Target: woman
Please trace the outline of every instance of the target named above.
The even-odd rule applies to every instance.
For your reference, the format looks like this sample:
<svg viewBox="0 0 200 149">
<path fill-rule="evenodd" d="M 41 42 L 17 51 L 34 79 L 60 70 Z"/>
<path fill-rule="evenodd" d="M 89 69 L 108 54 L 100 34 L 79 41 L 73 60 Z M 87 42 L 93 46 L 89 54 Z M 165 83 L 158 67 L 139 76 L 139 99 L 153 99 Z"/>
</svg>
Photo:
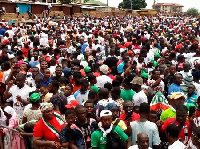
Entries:
<svg viewBox="0 0 200 149">
<path fill-rule="evenodd" d="M 25 145 L 23 140 L 19 137 L 19 135 L 14 133 L 8 129 L 4 128 L 3 131 L 4 134 L 5 132 L 4 143 L 4 148 L 7 149 L 25 149 Z M 19 120 L 15 111 L 12 107 L 8 106 L 4 108 L 4 111 L 5 115 L 9 121 L 8 123 L 8 127 L 13 129 L 17 129 L 16 128 L 19 124 Z"/>
<path fill-rule="evenodd" d="M 60 141 L 59 137 L 61 129 L 65 126 L 65 122 L 59 114 L 53 111 L 53 107 L 54 108 L 52 103 L 42 103 L 40 109 L 42 113 L 42 117 L 35 125 L 33 131 L 33 142 L 36 146 L 40 147 L 44 147 L 52 149 L 56 149 L 60 147 Z"/>
<path fill-rule="evenodd" d="M 30 95 L 30 101 L 32 105 L 32 107 L 24 110 L 23 118 L 22 123 L 23 124 L 32 120 L 39 120 L 42 116 L 42 114 L 39 108 L 40 106 L 40 95 L 41 94 L 34 92 Z"/>
</svg>

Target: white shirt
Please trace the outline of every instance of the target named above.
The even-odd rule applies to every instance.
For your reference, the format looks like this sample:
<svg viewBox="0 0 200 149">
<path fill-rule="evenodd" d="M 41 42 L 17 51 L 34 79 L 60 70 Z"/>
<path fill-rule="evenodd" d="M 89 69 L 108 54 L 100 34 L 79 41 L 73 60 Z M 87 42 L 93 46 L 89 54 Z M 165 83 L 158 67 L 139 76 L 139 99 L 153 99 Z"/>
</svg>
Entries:
<svg viewBox="0 0 200 149">
<path fill-rule="evenodd" d="M 101 105 L 105 107 L 110 103 L 114 103 L 114 100 L 111 98 L 107 98 L 109 99 L 102 99 L 98 101 L 97 105 Z"/>
<path fill-rule="evenodd" d="M 127 149 L 139 149 L 138 145 L 133 145 L 135 146 L 131 146 Z M 150 147 L 148 147 L 148 149 L 153 149 Z"/>
<path fill-rule="evenodd" d="M 169 149 L 186 149 L 186 147 L 183 143 L 178 140 L 176 141 L 171 145 L 167 148 Z"/>
<path fill-rule="evenodd" d="M 23 112 L 24 108 L 23 104 L 16 100 L 18 99 L 15 97 L 20 96 L 22 96 L 20 97 L 24 100 L 27 100 L 28 96 L 29 98 L 29 93 L 33 91 L 33 88 L 32 88 L 25 84 L 23 88 L 19 89 L 21 88 L 17 87 L 17 85 L 14 85 L 10 88 L 9 93 L 13 94 L 12 95 L 10 99 L 12 102 L 13 100 L 13 107 L 18 115 L 23 116 Z"/>
<path fill-rule="evenodd" d="M 101 88 L 104 88 L 104 84 L 107 83 L 112 83 L 112 79 L 109 77 L 105 75 L 102 75 L 96 78 L 97 79 L 97 83 L 94 85 Z"/>
<path fill-rule="evenodd" d="M 139 92 L 134 94 L 133 98 L 133 102 L 135 106 L 140 106 L 141 102 L 142 104 L 143 102 L 148 103 L 148 100 L 146 95 L 144 91 L 142 90 Z"/>
</svg>

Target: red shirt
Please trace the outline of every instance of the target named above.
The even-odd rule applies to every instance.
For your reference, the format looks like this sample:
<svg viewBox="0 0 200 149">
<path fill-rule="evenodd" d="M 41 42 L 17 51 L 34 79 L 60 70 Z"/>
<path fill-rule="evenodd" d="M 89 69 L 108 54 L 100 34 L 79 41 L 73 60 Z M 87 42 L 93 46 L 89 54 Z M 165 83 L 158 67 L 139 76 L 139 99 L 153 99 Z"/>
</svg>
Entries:
<svg viewBox="0 0 200 149">
<path fill-rule="evenodd" d="M 33 136 L 36 137 L 41 137 L 45 139 L 43 140 L 53 141 L 60 142 L 60 139 L 45 125 L 42 119 L 42 117 L 35 125 L 33 131 Z M 53 126 L 60 132 L 61 130 L 65 125 L 65 123 L 64 123 L 61 125 L 56 119 L 56 117 L 55 114 L 51 120 L 45 120 Z"/>
<path fill-rule="evenodd" d="M 190 122 L 187 120 L 186 120 L 184 125 L 181 130 L 178 137 L 181 138 L 185 146 L 186 145 L 187 145 L 189 140 L 191 136 L 191 132 L 192 134 L 190 127 Z M 164 124 L 162 126 L 162 131 L 166 131 L 167 126 L 173 123 L 176 118 L 167 118 L 169 119 L 165 120 Z M 180 124 L 180 123 L 176 121 L 175 124 L 175 125 L 179 126 Z M 186 134 L 188 133 L 188 135 L 184 135 Z"/>
<path fill-rule="evenodd" d="M 24 57 L 28 58 L 28 50 L 31 48 L 29 47 L 28 49 L 24 47 L 22 47 L 22 50 Z"/>
<path fill-rule="evenodd" d="M 132 121 L 135 121 L 139 119 L 140 117 L 140 115 L 134 112 L 133 111 L 132 117 Z M 124 113 L 120 115 L 119 119 L 124 121 L 126 125 L 127 125 L 127 121 L 125 121 L 124 120 L 127 115 L 126 113 L 125 115 L 125 111 Z"/>
</svg>

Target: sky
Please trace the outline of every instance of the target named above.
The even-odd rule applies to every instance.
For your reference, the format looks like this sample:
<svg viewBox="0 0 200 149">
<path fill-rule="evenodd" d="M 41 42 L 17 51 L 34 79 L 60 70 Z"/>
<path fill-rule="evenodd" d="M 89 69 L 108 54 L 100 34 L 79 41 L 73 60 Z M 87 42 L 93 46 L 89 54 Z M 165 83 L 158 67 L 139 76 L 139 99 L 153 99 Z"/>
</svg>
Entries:
<svg viewBox="0 0 200 149">
<path fill-rule="evenodd" d="M 193 8 L 194 7 L 198 9 L 199 11 L 200 9 L 200 0 L 155 0 L 159 3 L 175 3 L 180 4 L 184 6 L 183 9 L 183 11 L 187 11 L 189 8 Z M 119 3 L 123 1 L 124 0 L 108 0 L 109 2 L 109 6 L 114 7 L 118 7 Z M 152 8 L 153 2 L 153 0 L 146 0 L 147 6 L 146 8 Z M 107 3 L 107 0 L 98 0 L 105 3 Z"/>
</svg>

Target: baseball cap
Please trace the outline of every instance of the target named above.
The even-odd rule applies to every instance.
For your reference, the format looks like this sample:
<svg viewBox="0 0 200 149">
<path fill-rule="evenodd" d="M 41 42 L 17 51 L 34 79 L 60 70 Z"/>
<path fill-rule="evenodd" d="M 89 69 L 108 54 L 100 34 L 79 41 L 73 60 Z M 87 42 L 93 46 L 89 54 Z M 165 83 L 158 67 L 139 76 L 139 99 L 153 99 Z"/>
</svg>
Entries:
<svg viewBox="0 0 200 149">
<path fill-rule="evenodd" d="M 79 102 L 76 100 L 71 100 L 70 103 L 69 103 L 66 105 L 64 106 L 68 109 L 70 109 L 75 107 L 79 105 Z"/>
<path fill-rule="evenodd" d="M 141 77 L 137 76 L 136 75 L 130 83 L 132 84 L 143 85 L 143 79 Z"/>
<path fill-rule="evenodd" d="M 159 53 L 155 53 L 154 56 L 154 57 L 158 58 L 161 57 Z"/>
<path fill-rule="evenodd" d="M 91 67 L 87 66 L 84 68 L 84 72 L 91 72 Z"/>
<path fill-rule="evenodd" d="M 30 101 L 35 102 L 39 101 L 40 99 L 40 94 L 38 93 L 33 93 L 32 95 L 31 93 L 30 100 Z"/>
<path fill-rule="evenodd" d="M 112 116 L 112 112 L 109 110 L 102 110 L 100 114 L 100 118 L 106 116 Z"/>
<path fill-rule="evenodd" d="M 170 96 L 170 99 L 175 99 L 175 100 L 181 97 L 185 97 L 183 92 L 172 92 Z"/>
<path fill-rule="evenodd" d="M 100 70 L 102 73 L 107 74 L 108 73 L 108 69 L 109 69 L 107 65 L 103 64 L 104 65 L 100 66 Z"/>
</svg>

